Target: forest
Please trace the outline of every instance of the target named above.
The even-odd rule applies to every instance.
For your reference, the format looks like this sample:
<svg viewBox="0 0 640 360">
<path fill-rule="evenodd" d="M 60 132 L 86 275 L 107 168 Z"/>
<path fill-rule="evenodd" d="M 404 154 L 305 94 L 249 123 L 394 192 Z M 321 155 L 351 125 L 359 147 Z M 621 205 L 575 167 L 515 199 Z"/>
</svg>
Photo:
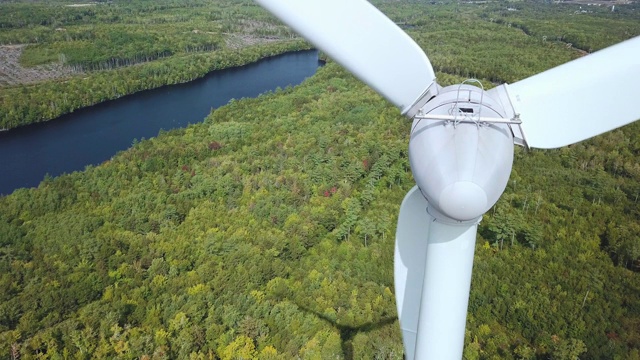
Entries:
<svg viewBox="0 0 640 360">
<path fill-rule="evenodd" d="M 395 225 L 401 199 L 413 185 L 407 154 L 410 124 L 397 109 L 330 60 L 313 77 L 296 87 L 277 90 L 254 99 L 238 99 L 212 112 L 203 122 L 140 141 L 103 164 L 54 178 L 48 177 L 36 188 L 24 188 L 0 198 L 0 359 L 402 359 L 403 352 L 393 290 L 393 256 Z M 503 197 L 484 217 L 479 227 L 464 349 L 464 359 L 640 359 L 640 163 L 640 123 L 636 123 L 566 148 L 551 150 L 516 150 L 513 172 Z M 7 103 L 16 92 L 48 104 L 90 104 L 104 99 L 83 100 L 83 78 L 100 79 L 105 88 L 125 82 L 140 83 L 139 87 L 124 87 L 118 96 L 148 87 L 138 76 L 152 69 L 166 69 L 152 86 L 185 81 L 212 68 L 236 65 L 273 53 L 308 47 L 251 1 L 154 1 L 136 0 L 74 8 L 60 6 L 71 2 L 40 1 L 0 3 L 0 38 L 28 44 L 21 60 L 24 66 L 42 66 L 48 55 L 78 45 L 79 74 L 32 84 L 0 87 L 1 109 L 31 109 Z M 425 48 L 443 85 L 478 76 L 487 88 L 503 81 L 512 82 L 640 33 L 640 16 L 634 3 L 611 8 L 544 2 L 501 2 L 464 3 L 402 0 L 373 2 Z M 216 48 L 188 51 L 176 44 L 188 42 L 178 34 L 166 34 L 168 54 L 139 62 L 114 42 L 88 57 L 87 41 L 50 38 L 34 44 L 30 37 L 61 26 L 78 35 L 84 26 L 127 31 L 150 24 L 177 25 L 182 21 L 202 21 L 202 30 L 219 23 L 232 27 L 251 21 L 280 33 L 280 41 L 231 47 L 220 34 Z M 101 68 L 103 60 L 117 56 L 130 60 Z M 202 63 L 192 74 L 183 65 Z M 150 43 L 161 32 L 149 31 Z"/>
<path fill-rule="evenodd" d="M 298 38 L 287 28 L 276 23 L 250 2 L 193 0 L 189 1 L 125 1 L 93 3 L 89 6 L 74 7 L 72 2 L 48 1 L 0 3 L 0 54 L 16 47 L 22 49 L 18 64 L 0 64 L 0 129 L 9 129 L 37 122 L 47 121 L 78 109 L 147 89 L 190 81 L 203 76 L 211 71 L 250 63 L 262 58 L 290 51 L 308 49 L 309 45 Z M 15 68 L 37 69 L 43 72 L 54 70 L 54 75 L 47 81 L 27 82 Z"/>
</svg>

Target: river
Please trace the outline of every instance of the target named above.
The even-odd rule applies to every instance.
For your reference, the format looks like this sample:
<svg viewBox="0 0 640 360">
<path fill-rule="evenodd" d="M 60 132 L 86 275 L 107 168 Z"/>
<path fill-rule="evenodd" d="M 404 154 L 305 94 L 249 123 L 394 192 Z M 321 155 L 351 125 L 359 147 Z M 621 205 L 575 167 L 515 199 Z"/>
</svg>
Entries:
<svg viewBox="0 0 640 360">
<path fill-rule="evenodd" d="M 262 93 L 291 85 L 296 85 L 315 73 L 320 64 L 316 51 L 303 51 L 284 54 L 241 67 L 212 72 L 206 76 L 188 83 L 163 87 L 138 93 L 79 110 L 48 122 L 21 127 L 10 131 L 0 132 L 0 195 L 6 195 L 19 188 L 37 186 L 46 175 L 54 176 L 84 169 L 88 165 L 98 165 L 120 151 L 129 148 L 135 139 L 155 137 L 161 129 L 168 130 L 200 122 L 215 108 L 225 105 L 232 99 L 257 96 Z"/>
</svg>

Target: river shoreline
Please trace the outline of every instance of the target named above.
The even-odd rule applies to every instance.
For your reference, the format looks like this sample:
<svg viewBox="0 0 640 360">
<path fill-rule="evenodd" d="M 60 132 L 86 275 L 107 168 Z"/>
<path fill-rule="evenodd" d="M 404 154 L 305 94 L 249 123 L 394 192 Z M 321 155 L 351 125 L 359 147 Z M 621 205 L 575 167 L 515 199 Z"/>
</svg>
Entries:
<svg viewBox="0 0 640 360">
<path fill-rule="evenodd" d="M 183 84 L 202 78 L 215 71 L 245 66 L 264 59 L 293 52 L 311 50 L 311 46 L 301 41 L 291 41 L 245 48 L 237 51 L 221 51 L 184 57 L 168 58 L 111 70 L 101 71 L 70 78 L 68 77 L 25 86 L 2 89 L 4 93 L 0 99 L 0 127 L 10 130 L 36 123 L 48 122 L 81 109 L 141 92 L 170 85 Z M 189 68 L 189 71 L 178 72 L 175 68 L 184 67 L 185 62 L 189 64 L 196 62 L 201 68 Z M 23 116 L 17 114 L 29 114 Z"/>
<path fill-rule="evenodd" d="M 8 194 L 19 188 L 37 186 L 47 174 L 51 177 L 82 170 L 89 166 L 99 165 L 119 152 L 127 149 L 140 140 L 156 137 L 161 131 L 169 131 L 202 122 L 212 110 L 225 105 L 232 99 L 248 98 L 289 86 L 295 86 L 314 74 L 321 64 L 317 51 L 297 51 L 271 57 L 239 67 L 235 67 L 213 72 L 192 82 L 161 87 L 140 92 L 77 110 L 50 121 L 20 127 L 8 132 L 0 132 L 0 154 L 11 154 L 0 158 L 0 194 Z"/>
</svg>

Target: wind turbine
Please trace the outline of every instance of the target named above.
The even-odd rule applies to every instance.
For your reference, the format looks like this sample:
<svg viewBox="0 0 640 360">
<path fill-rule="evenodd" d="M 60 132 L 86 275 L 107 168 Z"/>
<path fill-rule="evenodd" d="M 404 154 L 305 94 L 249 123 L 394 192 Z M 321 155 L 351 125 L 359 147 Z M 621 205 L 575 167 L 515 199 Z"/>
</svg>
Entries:
<svg viewBox="0 0 640 360">
<path fill-rule="evenodd" d="M 483 214 L 495 204 L 505 189 L 512 167 L 514 143 L 525 147 L 555 148 L 581 141 L 640 119 L 637 85 L 640 81 L 640 36 L 509 85 L 504 84 L 488 91 L 467 82 L 443 88 L 437 84 L 434 71 L 426 55 L 410 37 L 366 0 L 255 0 L 399 108 L 413 123 L 409 146 L 409 158 L 416 185 L 408 192 L 401 205 L 397 227 L 394 265 L 396 298 L 406 358 L 434 360 L 461 359 L 463 350 L 465 327 L 477 226 Z"/>
</svg>

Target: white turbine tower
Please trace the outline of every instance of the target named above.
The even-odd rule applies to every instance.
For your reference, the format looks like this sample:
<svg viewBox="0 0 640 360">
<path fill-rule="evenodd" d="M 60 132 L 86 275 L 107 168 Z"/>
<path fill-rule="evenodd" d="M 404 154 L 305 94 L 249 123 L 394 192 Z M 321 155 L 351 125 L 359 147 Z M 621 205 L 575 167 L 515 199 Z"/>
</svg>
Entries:
<svg viewBox="0 0 640 360">
<path fill-rule="evenodd" d="M 509 85 L 505 84 L 487 91 L 467 83 L 443 88 L 435 82 L 435 74 L 427 57 L 417 44 L 388 18 L 365 0 L 256 0 L 263 6 L 399 108 L 402 113 L 413 120 L 409 149 L 411 168 L 417 185 L 409 191 L 401 205 L 396 236 L 395 275 L 396 298 L 406 358 L 434 360 L 461 359 L 477 226 L 483 214 L 493 206 L 504 191 L 511 171 L 514 144 L 538 148 L 555 148 L 578 142 L 640 119 L 637 87 L 640 82 L 640 36 Z"/>
</svg>

